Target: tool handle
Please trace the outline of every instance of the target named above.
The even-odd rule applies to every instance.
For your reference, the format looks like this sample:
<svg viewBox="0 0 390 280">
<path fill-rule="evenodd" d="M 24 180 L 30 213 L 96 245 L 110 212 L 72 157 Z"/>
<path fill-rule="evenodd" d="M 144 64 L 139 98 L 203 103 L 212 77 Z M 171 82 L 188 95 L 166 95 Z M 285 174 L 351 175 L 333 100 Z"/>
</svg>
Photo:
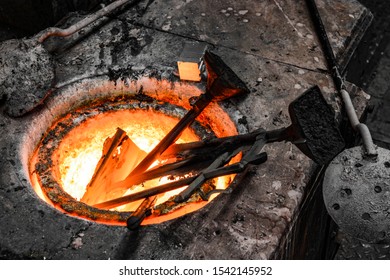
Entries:
<svg viewBox="0 0 390 280">
<path fill-rule="evenodd" d="M 347 91 L 345 86 L 344 81 L 341 75 L 338 64 L 325 29 L 324 25 L 317 7 L 315 0 L 306 0 L 307 5 L 317 34 L 321 44 L 327 63 L 332 75 L 336 89 L 340 92 L 347 114 L 347 115 L 354 130 L 358 131 L 362 138 L 364 147 L 366 152 L 367 156 L 375 158 L 378 154 L 372 139 L 371 134 L 367 126 L 359 121 L 354 107 L 351 100 L 350 95 Z"/>
<path fill-rule="evenodd" d="M 241 161 L 228 166 L 222 167 L 211 171 L 204 174 L 205 179 L 209 179 L 213 178 L 232 174 L 239 173 L 245 170 L 249 164 L 258 165 L 264 163 L 267 159 L 267 153 L 263 152 L 253 157 L 250 161 Z"/>
<path fill-rule="evenodd" d="M 148 169 L 153 162 L 173 143 L 177 140 L 185 129 L 192 124 L 195 119 L 212 100 L 212 96 L 206 91 L 206 93 L 202 94 L 198 99 L 191 110 L 187 112 L 187 113 L 175 126 L 155 147 L 152 151 L 148 153 L 144 159 L 137 165 L 127 177 L 128 178 L 141 173 Z"/>
<path fill-rule="evenodd" d="M 291 141 L 295 140 L 294 138 L 293 127 L 291 126 L 287 127 L 285 127 L 269 131 L 267 131 L 265 136 L 267 144 L 268 143 L 278 142 L 285 141 Z"/>
<path fill-rule="evenodd" d="M 265 138 L 266 131 L 260 127 L 254 131 L 249 133 L 217 138 L 214 138 L 209 140 L 205 140 L 186 143 L 176 144 L 171 145 L 162 155 L 162 158 L 167 158 L 176 157 L 178 154 L 183 155 L 190 154 L 190 155 L 207 153 L 211 151 L 216 147 L 222 145 L 228 149 L 229 146 L 233 149 L 240 146 L 251 145 L 254 143 L 258 135 L 264 135 Z"/>
<path fill-rule="evenodd" d="M 116 0 L 107 6 L 90 15 L 86 17 L 82 20 L 71 26 L 65 29 L 58 28 L 54 27 L 49 28 L 43 31 L 42 33 L 38 34 L 38 43 L 42 43 L 48 38 L 53 36 L 64 37 L 69 36 L 92 23 L 100 18 L 104 16 L 121 6 L 130 0 Z M 138 0 L 134 0 L 132 2 L 134 3 Z"/>
<path fill-rule="evenodd" d="M 378 154 L 372 139 L 371 133 L 366 125 L 360 122 L 358 118 L 354 107 L 350 98 L 350 94 L 344 89 L 341 89 L 340 91 L 347 115 L 351 125 L 354 130 L 359 132 L 359 133 L 362 138 L 363 145 L 365 149 L 367 156 L 373 157 L 377 157 Z"/>
<path fill-rule="evenodd" d="M 175 202 L 181 202 L 185 201 L 190 198 L 193 193 L 203 185 L 203 183 L 208 179 L 203 175 L 206 173 L 220 167 L 224 165 L 234 156 L 240 151 L 238 150 L 231 152 L 225 152 L 225 153 L 221 155 L 210 164 L 205 170 L 201 172 L 191 184 L 185 189 L 178 194 L 175 199 Z"/>
<path fill-rule="evenodd" d="M 118 198 L 103 202 L 93 205 L 94 207 L 102 209 L 110 209 L 122 205 L 145 198 L 176 189 L 192 183 L 198 176 L 192 176 L 183 179 L 155 187 L 131 194 Z M 212 170 L 203 174 L 207 179 L 233 174 L 242 171 L 246 165 L 235 164 L 234 168 L 229 166 L 222 167 L 216 170 Z M 262 153 L 252 158 L 252 160 L 248 161 L 247 164 L 259 164 L 265 162 L 267 159 L 267 153 Z"/>
<path fill-rule="evenodd" d="M 335 85 L 337 89 L 341 89 L 343 86 L 343 79 L 340 79 L 339 67 L 336 59 L 331 45 L 323 22 L 317 7 L 315 0 L 306 0 L 307 5 L 317 34 L 317 36 L 322 46 L 327 63 L 329 68 L 332 72 L 332 77 L 334 81 Z"/>
<path fill-rule="evenodd" d="M 131 230 L 134 230 L 138 228 L 141 224 L 144 219 L 151 214 L 151 208 L 155 203 L 157 199 L 157 197 L 156 196 L 152 196 L 147 198 L 140 204 L 140 205 L 130 216 L 127 220 L 127 228 Z"/>
<path fill-rule="evenodd" d="M 162 193 L 177 189 L 189 184 L 196 178 L 196 176 L 192 176 L 180 180 L 171 182 L 166 184 L 154 187 L 138 192 L 127 195 L 114 199 L 106 201 L 93 205 L 93 207 L 104 209 L 110 209 L 116 207 L 135 201 Z"/>
</svg>

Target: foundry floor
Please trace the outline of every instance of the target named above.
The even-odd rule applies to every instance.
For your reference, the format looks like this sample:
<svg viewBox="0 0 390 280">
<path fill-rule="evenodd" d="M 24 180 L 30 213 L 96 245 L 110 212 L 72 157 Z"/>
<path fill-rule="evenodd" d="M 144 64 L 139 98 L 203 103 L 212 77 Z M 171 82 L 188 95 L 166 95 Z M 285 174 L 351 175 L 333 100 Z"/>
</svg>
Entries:
<svg viewBox="0 0 390 280">
<path fill-rule="evenodd" d="M 288 1 L 262 1 L 262 12 L 255 11 L 257 0 L 238 4 L 233 1 L 216 1 L 216 14 L 208 14 L 211 10 L 204 1 L 197 7 L 193 1 L 170 0 L 168 6 L 166 1 L 143 1 L 142 8 L 114 18 L 100 31 L 93 34 L 65 54 L 57 57 L 57 72 L 59 85 L 65 85 L 74 79 L 98 73 L 102 75 L 108 70 L 131 69 L 148 70 L 144 62 L 164 66 L 158 69 L 163 76 L 175 67 L 175 62 L 187 41 L 206 43 L 213 47 L 239 75 L 243 77 L 252 91 L 246 100 L 233 101 L 247 116 L 246 121 L 250 131 L 258 127 L 275 128 L 288 124 L 287 104 L 311 85 L 318 83 L 323 89 L 328 101 L 334 101 L 332 81 L 325 73 L 326 66 L 320 50 L 315 45 L 315 37 L 310 29 L 307 15 L 304 9 L 293 5 Z M 24 229 L 17 221 L 6 216 L 0 217 L 0 258 L 107 259 L 162 259 L 166 258 L 189 259 L 251 259 L 299 256 L 303 258 L 306 254 L 297 255 L 293 252 L 284 252 L 283 236 L 289 229 L 289 223 L 295 220 L 308 178 L 309 170 L 314 169 L 311 162 L 291 145 L 278 144 L 268 149 L 271 160 L 259 169 L 251 171 L 251 176 L 244 181 L 250 187 L 237 191 L 231 196 L 224 196 L 220 204 L 212 205 L 207 213 L 201 211 L 187 219 L 183 218 L 164 225 L 146 227 L 135 233 L 129 233 L 123 228 L 103 226 L 64 217 L 42 205 L 35 207 L 42 210 L 29 212 L 35 200 L 25 187 L 13 190 L 6 181 L 15 178 L 0 177 L 0 195 L 9 204 L 0 206 L 9 215 L 29 215 L 29 229 Z M 390 109 L 386 71 L 390 64 L 390 46 L 380 60 L 376 80 L 360 85 L 380 103 L 369 116 L 367 121 L 372 129 L 375 140 L 384 145 L 390 145 L 390 122 L 386 110 Z M 337 54 L 341 53 L 340 60 L 346 64 L 355 46 L 345 49 L 346 37 L 351 36 L 358 40 L 361 34 L 351 34 L 354 29 L 348 23 L 359 17 L 368 17 L 354 1 L 336 0 L 339 5 L 328 5 L 326 21 L 332 29 L 331 38 Z M 354 254 L 356 246 L 351 240 L 343 239 L 339 258 L 365 258 Z M 27 205 L 12 208 L 13 198 L 8 197 L 17 191 L 24 194 Z M 12 132 L 20 120 L 0 118 L 0 124 Z M 359 114 L 364 110 L 365 100 L 356 88 L 358 98 Z M 344 11 L 347 5 L 352 7 L 349 12 L 333 18 L 339 8 Z M 13 168 L 5 157 L 0 162 L 0 168 Z M 13 143 L 3 148 L 5 152 L 15 153 Z M 49 221 L 48 228 L 39 225 L 43 220 Z M 75 249 L 74 240 L 81 240 L 81 245 Z M 264 21 L 260 26 L 255 24 L 257 19 Z M 320 2 L 322 10 L 328 0 Z M 7 103 L 6 97 L 2 97 L 1 104 Z M 315 253 L 307 258 L 321 257 Z M 233 35 L 237 40 L 229 40 Z"/>
</svg>

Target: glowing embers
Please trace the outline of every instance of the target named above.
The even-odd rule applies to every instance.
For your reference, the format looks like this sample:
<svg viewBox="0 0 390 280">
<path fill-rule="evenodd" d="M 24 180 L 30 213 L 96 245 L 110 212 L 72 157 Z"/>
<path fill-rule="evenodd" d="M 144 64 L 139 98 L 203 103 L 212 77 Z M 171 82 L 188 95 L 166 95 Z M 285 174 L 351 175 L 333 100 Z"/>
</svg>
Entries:
<svg viewBox="0 0 390 280">
<path fill-rule="evenodd" d="M 98 203 L 118 197 L 118 191 L 110 192 L 110 188 L 125 178 L 138 163 L 171 129 L 184 114 L 185 110 L 171 104 L 152 102 L 127 101 L 116 102 L 77 110 L 69 114 L 55 123 L 43 139 L 32 161 L 30 167 L 33 185 L 40 197 L 55 207 L 72 215 L 90 219 L 100 222 L 114 224 L 125 224 L 127 216 L 138 208 L 143 199 L 135 201 L 108 210 L 93 206 Z M 153 214 L 145 219 L 143 224 L 161 222 L 197 210 L 208 202 L 194 197 L 185 203 L 176 203 L 173 199 L 174 195 L 179 193 L 184 188 L 177 188 L 157 195 Z M 126 145 L 120 145 L 113 154 L 118 161 L 115 167 L 106 174 L 114 175 L 100 181 L 106 183 L 100 188 L 86 192 L 87 186 L 90 182 L 99 161 L 119 128 L 125 132 Z M 169 175 L 152 179 L 120 191 L 119 196 L 124 196 L 142 191 L 177 180 L 178 177 Z M 207 136 L 207 131 L 198 123 L 194 123 L 195 131 L 187 128 L 176 143 L 192 142 L 201 139 L 200 135 Z M 234 176 L 223 176 L 210 182 L 214 188 L 223 189 L 227 187 Z M 154 165 L 163 164 L 155 161 Z M 181 174 L 180 178 L 188 176 Z"/>
</svg>

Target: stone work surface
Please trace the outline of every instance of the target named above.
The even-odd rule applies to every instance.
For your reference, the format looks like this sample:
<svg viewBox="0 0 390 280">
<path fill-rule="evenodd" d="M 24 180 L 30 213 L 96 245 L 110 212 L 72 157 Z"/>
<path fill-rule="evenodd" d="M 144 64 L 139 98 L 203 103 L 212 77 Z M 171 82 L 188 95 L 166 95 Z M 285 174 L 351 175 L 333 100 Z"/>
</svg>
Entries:
<svg viewBox="0 0 390 280">
<path fill-rule="evenodd" d="M 285 234 L 293 227 L 302 199 L 317 166 L 290 143 L 276 143 L 265 147 L 269 161 L 256 168 L 251 169 L 240 185 L 231 193 L 225 193 L 200 211 L 163 224 L 147 226 L 131 233 L 124 227 L 103 225 L 67 216 L 40 201 L 31 188 L 28 176 L 25 172 L 28 156 L 23 145 L 30 136 L 23 133 L 33 125 L 43 125 L 34 122 L 34 118 L 43 108 L 41 106 L 20 118 L 12 118 L 3 112 L 0 116 L 0 148 L 3 155 L 0 159 L 0 211 L 5 214 L 0 216 L 0 258 L 97 259 L 267 259 L 277 257 L 276 252 L 284 249 Z M 150 76 L 155 74 L 164 79 L 178 79 L 172 75 L 176 68 L 176 61 L 187 42 L 202 42 L 221 57 L 247 85 L 251 92 L 246 96 L 230 100 L 246 117 L 246 123 L 250 131 L 260 127 L 270 130 L 290 125 L 287 105 L 312 85 L 319 85 L 327 100 L 339 115 L 341 104 L 332 84 L 332 79 L 324 73 L 325 63 L 304 6 L 294 5 L 292 1 L 212 1 L 170 1 L 142 1 L 137 8 L 131 9 L 112 19 L 93 34 L 80 41 L 73 47 L 55 57 L 56 86 L 53 93 L 47 98 L 55 98 L 56 90 L 84 78 L 113 73 L 119 71 L 130 77 L 134 73 Z M 328 28 L 332 42 L 340 61 L 347 61 L 354 44 L 361 36 L 364 29 L 359 30 L 358 25 L 368 20 L 370 14 L 355 1 L 340 0 L 334 1 L 318 1 Z M 354 101 L 361 114 L 369 97 L 355 88 Z"/>
<path fill-rule="evenodd" d="M 254 2 L 250 1 L 214 1 L 212 10 L 208 3 L 195 1 L 177 1 L 167 2 L 159 1 L 154 1 L 140 21 L 144 25 L 216 45 L 238 50 L 243 52 L 312 70 L 320 68 L 327 69 L 315 34 L 304 2 L 271 0 Z M 345 50 L 352 46 L 347 40 L 353 41 L 360 34 L 352 32 L 361 22 L 371 18 L 365 9 L 361 9 L 357 2 L 345 1 L 319 1 L 319 9 L 322 14 L 337 14 L 337 17 L 325 17 L 324 21 L 330 33 L 330 39 L 335 52 L 342 56 L 349 52 Z M 232 38 L 240 38 L 240 40 L 232 40 Z"/>
</svg>

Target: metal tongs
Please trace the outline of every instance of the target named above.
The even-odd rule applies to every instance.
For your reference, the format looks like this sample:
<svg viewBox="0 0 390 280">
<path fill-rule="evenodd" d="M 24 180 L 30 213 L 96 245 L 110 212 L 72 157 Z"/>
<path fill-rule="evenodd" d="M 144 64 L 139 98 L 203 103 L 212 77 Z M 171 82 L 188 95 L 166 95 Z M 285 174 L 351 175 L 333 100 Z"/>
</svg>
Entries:
<svg viewBox="0 0 390 280">
<path fill-rule="evenodd" d="M 96 207 L 103 208 L 114 205 L 118 206 L 124 204 L 140 199 L 140 196 L 145 199 L 137 209 L 130 216 L 127 221 L 127 227 L 131 230 L 137 229 L 145 218 L 151 214 L 151 209 L 156 201 L 157 194 L 188 185 L 189 186 L 173 199 L 175 203 L 181 203 L 187 201 L 194 193 L 198 192 L 200 196 L 203 200 L 208 200 L 212 194 L 218 193 L 226 191 L 225 189 L 215 189 L 205 193 L 201 189 L 202 185 L 209 180 L 217 177 L 240 173 L 246 170 L 251 165 L 258 165 L 265 162 L 267 159 L 267 154 L 264 152 L 260 153 L 261 150 L 266 142 L 265 137 L 259 137 L 259 138 L 252 147 L 245 155 L 240 162 L 225 166 L 222 166 L 238 153 L 242 149 L 238 149 L 232 152 L 226 152 L 213 161 L 211 164 L 197 175 L 177 181 L 140 192 L 136 196 L 130 195 L 106 202 L 100 205 L 95 205 Z"/>
<path fill-rule="evenodd" d="M 245 148 L 243 147 L 238 148 L 232 152 L 226 152 L 216 158 L 209 166 L 205 168 L 196 175 L 190 176 L 186 178 L 176 181 L 155 187 L 139 192 L 93 205 L 95 207 L 103 209 L 108 209 L 112 208 L 145 198 L 176 189 L 187 185 L 191 185 L 188 188 L 178 195 L 177 201 L 179 200 L 182 202 L 187 199 L 207 180 L 218 177 L 242 172 L 251 164 L 257 165 L 266 161 L 267 157 L 266 153 L 259 153 L 265 144 L 266 143 L 265 134 L 263 133 L 257 137 L 257 139 L 255 143 L 245 155 L 240 162 L 225 166 L 224 165 L 233 157 Z M 164 173 L 159 175 L 164 177 Z M 165 174 L 167 175 L 171 173 L 169 172 Z"/>
<path fill-rule="evenodd" d="M 289 111 L 291 119 L 291 125 L 285 128 L 269 131 L 259 128 L 252 133 L 183 144 L 173 144 L 161 157 L 182 157 L 182 160 L 147 171 L 138 177 L 139 182 L 146 178 L 155 176 L 159 177 L 173 173 L 184 174 L 184 170 L 195 170 L 199 173 L 194 176 L 115 199 L 94 205 L 95 207 L 108 209 L 141 199 L 149 199 L 143 204 L 130 216 L 132 222 L 130 228 L 146 217 L 146 213 L 149 213 L 154 201 L 149 197 L 188 185 L 190 185 L 173 199 L 177 203 L 186 202 L 196 191 L 204 200 L 208 200 L 212 193 L 224 191 L 216 189 L 206 193 L 202 193 L 201 187 L 209 179 L 221 176 L 240 173 L 250 165 L 257 165 L 267 161 L 267 153 L 260 153 L 265 144 L 280 141 L 289 141 L 295 144 L 301 151 L 318 164 L 325 165 L 344 148 L 345 143 L 338 129 L 335 121 L 333 109 L 327 104 L 318 87 L 314 86 L 305 92 L 289 105 Z M 240 162 L 226 165 L 235 154 L 247 150 Z"/>
</svg>

